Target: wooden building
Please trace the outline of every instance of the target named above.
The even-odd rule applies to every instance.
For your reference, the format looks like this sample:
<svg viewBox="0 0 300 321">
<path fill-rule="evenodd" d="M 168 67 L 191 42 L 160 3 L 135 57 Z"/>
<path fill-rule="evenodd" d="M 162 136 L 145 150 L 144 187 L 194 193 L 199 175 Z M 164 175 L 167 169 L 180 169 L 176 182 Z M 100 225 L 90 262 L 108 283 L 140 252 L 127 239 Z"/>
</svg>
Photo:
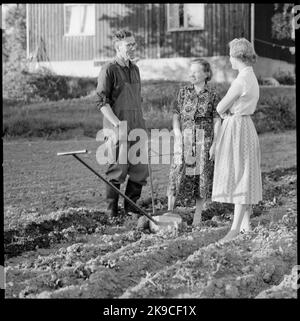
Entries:
<svg viewBox="0 0 300 321">
<path fill-rule="evenodd" d="M 30 3 L 27 7 L 27 57 L 34 57 L 41 61 L 59 62 L 84 61 L 92 62 L 95 67 L 115 55 L 112 43 L 112 35 L 115 30 L 125 28 L 134 32 L 138 45 L 138 54 L 141 59 L 174 58 L 185 58 L 201 56 L 205 57 L 224 56 L 228 55 L 228 42 L 236 37 L 245 37 L 255 43 L 256 33 L 262 39 L 270 39 L 270 22 L 266 21 L 264 13 L 272 8 L 272 4 L 261 6 L 257 4 L 242 3 L 214 4 L 209 3 L 173 4 L 156 3 L 146 4 L 108 3 L 86 4 L 38 3 L 34 4 Z M 257 42 L 259 53 L 267 57 L 293 62 L 292 56 L 285 52 L 270 50 L 267 43 Z"/>
</svg>

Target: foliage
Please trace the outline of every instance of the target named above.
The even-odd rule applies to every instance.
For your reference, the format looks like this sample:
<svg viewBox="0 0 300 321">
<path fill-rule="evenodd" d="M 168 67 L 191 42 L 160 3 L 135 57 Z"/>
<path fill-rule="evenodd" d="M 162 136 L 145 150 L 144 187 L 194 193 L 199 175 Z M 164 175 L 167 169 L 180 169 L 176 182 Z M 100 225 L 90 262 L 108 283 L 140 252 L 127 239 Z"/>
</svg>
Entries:
<svg viewBox="0 0 300 321">
<path fill-rule="evenodd" d="M 28 84 L 26 72 L 27 72 L 26 49 L 26 4 L 16 4 L 18 5 L 11 6 L 7 9 L 7 13 L 5 19 L 5 23 L 6 29 L 2 31 L 3 45 L 3 96 L 6 98 L 21 100 L 26 101 L 30 101 L 30 99 L 34 94 L 35 88 L 30 84 Z"/>
<path fill-rule="evenodd" d="M 35 96 L 36 89 L 32 85 L 28 83 L 28 78 L 26 74 L 26 67 L 20 61 L 19 66 L 20 66 L 18 70 L 14 64 L 5 65 L 6 71 L 3 76 L 3 97 L 7 99 L 19 100 L 27 103 L 31 101 L 33 96 Z"/>
<path fill-rule="evenodd" d="M 96 88 L 96 79 L 90 78 L 68 77 L 70 76 L 57 75 L 50 71 L 45 68 L 41 69 L 41 67 L 37 72 L 29 74 L 29 83 L 35 86 L 37 90 L 35 94 L 40 97 L 46 101 L 55 101 L 63 99 L 68 99 L 79 98 L 87 95 Z"/>
<path fill-rule="evenodd" d="M 291 39 L 292 37 L 292 24 L 293 14 L 292 10 L 295 4 L 291 3 L 275 3 L 274 6 L 275 15 L 272 18 L 272 36 L 277 39 L 279 40 L 284 39 Z"/>
<path fill-rule="evenodd" d="M 279 131 L 287 129 L 292 129 L 296 128 L 296 119 L 290 105 L 290 101 L 289 97 L 275 96 L 270 99 L 265 101 L 260 104 L 253 116 L 253 120 L 255 124 L 256 129 L 258 133 L 261 133 L 273 131 Z"/>
<path fill-rule="evenodd" d="M 50 138 L 70 138 L 77 135 L 95 137 L 102 124 L 102 114 L 96 109 L 95 98 L 94 94 L 80 99 L 72 99 L 56 101 L 45 101 L 27 105 L 4 100 L 3 117 L 3 132 L 4 136 L 9 137 L 21 136 L 22 137 L 40 137 L 42 136 Z M 295 128 L 295 88 L 290 86 L 268 87 L 260 87 L 260 98 L 256 113 L 252 116 L 258 133 L 277 130 L 290 129 Z M 172 123 L 172 106 L 178 90 L 184 84 L 182 83 L 167 81 L 163 82 L 155 82 L 143 83 L 142 90 L 143 101 L 142 106 L 147 127 L 160 129 L 165 128 L 171 129 Z M 228 84 L 213 84 L 221 97 L 223 97 L 228 87 Z M 53 81 L 53 96 L 57 95 L 58 84 Z M 48 79 L 52 79 L 50 74 Z"/>
<path fill-rule="evenodd" d="M 261 86 L 278 86 L 281 84 L 277 81 L 278 80 L 272 77 L 263 77 L 259 76 L 258 78 L 257 76 L 258 84 Z"/>
<path fill-rule="evenodd" d="M 46 100 L 52 100 L 54 101 L 67 98 L 67 87 L 65 79 L 63 77 L 59 77 L 55 75 L 47 69 L 43 68 L 34 73 L 28 74 L 28 82 L 36 88 L 35 95 L 40 97 Z"/>
<path fill-rule="evenodd" d="M 7 60 L 12 58 L 10 54 L 15 54 L 14 58 L 17 57 L 24 59 L 26 55 L 26 4 L 17 4 L 8 8 L 5 18 L 5 30 L 2 30 L 3 48 L 4 58 L 5 58 L 4 62 L 7 62 Z"/>
<path fill-rule="evenodd" d="M 282 85 L 295 85 L 296 83 L 295 75 L 290 72 L 287 72 L 280 70 L 274 74 L 273 77 Z"/>
<path fill-rule="evenodd" d="M 30 72 L 26 66 L 26 61 L 22 65 L 20 64 L 19 70 L 13 68 L 12 72 L 6 73 L 4 77 L 4 97 L 10 99 L 17 100 L 21 100 L 26 103 L 29 103 L 41 101 L 57 101 L 63 99 L 70 99 L 83 97 L 88 95 L 95 90 L 97 83 L 97 78 L 87 78 L 73 77 L 58 75 L 45 67 L 41 67 L 34 72 Z"/>
</svg>

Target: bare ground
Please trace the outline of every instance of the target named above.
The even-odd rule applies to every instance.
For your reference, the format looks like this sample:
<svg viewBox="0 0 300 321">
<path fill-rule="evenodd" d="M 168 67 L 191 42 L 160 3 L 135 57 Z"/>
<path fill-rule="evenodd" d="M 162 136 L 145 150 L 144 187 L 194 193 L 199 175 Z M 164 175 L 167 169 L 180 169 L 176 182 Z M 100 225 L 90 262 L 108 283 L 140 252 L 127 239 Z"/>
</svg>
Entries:
<svg viewBox="0 0 300 321">
<path fill-rule="evenodd" d="M 266 156 L 270 142 L 269 137 L 263 137 L 268 143 L 263 150 L 263 169 L 268 170 L 263 175 L 264 201 L 255 207 L 252 222 L 254 231 L 239 236 L 235 241 L 221 245 L 216 243 L 228 230 L 233 211 L 230 205 L 211 203 L 204 213 L 203 227 L 192 228 L 191 224 L 194 208 L 178 208 L 177 212 L 182 216 L 184 223 L 180 230 L 173 230 L 152 234 L 148 230 L 140 231 L 135 228 L 136 222 L 128 216 L 112 220 L 103 213 L 102 183 L 75 160 L 55 157 L 57 151 L 97 147 L 94 142 L 83 141 L 47 142 L 22 142 L 5 144 L 4 165 L 5 207 L 5 243 L 6 297 L 15 298 L 158 298 L 236 298 L 297 298 L 296 266 L 297 262 L 296 178 L 296 167 L 293 159 L 283 160 L 287 168 L 280 168 L 270 171 L 268 165 L 276 169 L 274 157 L 268 160 Z M 156 209 L 166 208 L 165 198 L 161 196 L 165 191 L 169 165 L 159 165 L 154 170 L 156 189 Z M 141 205 L 150 212 L 149 190 L 145 189 Z M 273 143 L 273 155 L 288 144 L 281 145 Z M 291 143 L 286 133 L 285 139 Z M 92 163 L 90 155 L 87 161 Z M 286 156 L 287 151 L 281 154 Z"/>
</svg>

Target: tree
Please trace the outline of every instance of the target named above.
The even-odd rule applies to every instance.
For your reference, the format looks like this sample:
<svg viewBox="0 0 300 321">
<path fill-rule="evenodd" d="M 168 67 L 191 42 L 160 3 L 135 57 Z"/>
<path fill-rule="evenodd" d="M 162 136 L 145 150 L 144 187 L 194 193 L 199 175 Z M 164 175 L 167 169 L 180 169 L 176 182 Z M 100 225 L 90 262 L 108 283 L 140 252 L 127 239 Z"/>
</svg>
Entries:
<svg viewBox="0 0 300 321">
<path fill-rule="evenodd" d="M 292 20 L 294 17 L 293 10 L 294 4 L 290 3 L 275 3 L 274 6 L 275 15 L 272 18 L 272 36 L 277 39 L 279 40 L 286 39 L 292 40 L 293 28 Z"/>
<path fill-rule="evenodd" d="M 34 89 L 33 86 L 28 83 L 28 78 L 26 74 L 27 69 L 26 52 L 26 4 L 17 4 L 15 5 L 10 5 L 7 10 L 5 18 L 5 28 L 2 32 L 3 47 L 2 51 L 3 63 L 3 98 L 18 99 L 29 101 Z"/>
<path fill-rule="evenodd" d="M 3 43 L 3 56 L 4 62 L 13 62 L 17 63 L 17 60 L 22 60 L 26 59 L 26 4 L 18 4 L 13 6 L 8 7 L 5 18 L 5 29 L 2 33 Z"/>
</svg>

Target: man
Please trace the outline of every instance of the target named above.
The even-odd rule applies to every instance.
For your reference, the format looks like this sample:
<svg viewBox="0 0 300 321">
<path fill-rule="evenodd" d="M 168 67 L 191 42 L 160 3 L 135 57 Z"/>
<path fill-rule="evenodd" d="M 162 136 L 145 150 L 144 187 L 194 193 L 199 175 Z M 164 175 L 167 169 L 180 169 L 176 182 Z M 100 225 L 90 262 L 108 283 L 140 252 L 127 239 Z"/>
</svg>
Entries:
<svg viewBox="0 0 300 321">
<path fill-rule="evenodd" d="M 139 163 L 134 165 L 129 162 L 123 163 L 120 159 L 119 151 L 124 152 L 120 141 L 127 140 L 127 148 L 126 155 L 128 150 L 135 142 L 128 141 L 127 136 L 130 130 L 137 128 L 146 129 L 145 122 L 143 118 L 141 106 L 141 83 L 139 70 L 137 66 L 132 62 L 135 58 L 136 42 L 132 33 L 125 30 L 119 30 L 114 35 L 113 41 L 116 51 L 116 55 L 114 59 L 102 67 L 98 78 L 97 95 L 97 107 L 103 114 L 103 128 L 113 129 L 118 135 L 119 140 L 112 143 L 111 152 L 115 152 L 116 158 L 116 162 L 109 165 L 106 174 L 111 183 L 120 189 L 120 184 L 124 183 L 127 176 L 129 176 L 125 192 L 128 197 L 135 202 L 140 198 L 143 185 L 146 185 L 146 180 L 149 175 L 147 165 Z M 119 194 L 114 191 L 107 183 L 106 185 L 106 191 L 107 209 L 110 216 L 118 216 L 118 202 Z M 124 205 L 125 213 L 138 212 L 124 199 Z M 127 122 L 128 133 L 121 133 L 121 126 L 123 129 L 123 121 Z"/>
</svg>

